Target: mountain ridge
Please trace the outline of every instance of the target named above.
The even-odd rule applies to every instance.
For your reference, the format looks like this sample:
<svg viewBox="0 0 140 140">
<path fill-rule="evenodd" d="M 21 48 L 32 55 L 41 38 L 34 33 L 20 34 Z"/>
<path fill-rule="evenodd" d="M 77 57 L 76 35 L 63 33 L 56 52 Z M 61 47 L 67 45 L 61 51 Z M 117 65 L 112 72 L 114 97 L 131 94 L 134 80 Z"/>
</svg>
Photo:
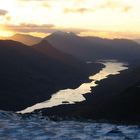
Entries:
<svg viewBox="0 0 140 140">
<path fill-rule="evenodd" d="M 90 60 L 107 59 L 115 59 L 127 61 L 132 61 L 133 57 L 134 59 L 138 59 L 140 55 L 140 45 L 134 41 L 133 40 L 125 39 L 107 39 L 96 37 L 83 37 L 75 35 L 71 35 L 70 33 L 58 34 L 53 33 L 45 38 L 43 39 L 45 39 L 49 42 L 56 48 L 65 53 L 71 54 L 72 55 L 76 57 L 86 61 Z"/>
<path fill-rule="evenodd" d="M 39 43 L 42 39 L 42 38 L 34 36 L 27 34 L 22 34 L 18 33 L 14 35 L 9 37 L 5 37 L 2 39 L 7 40 L 12 40 L 20 42 L 26 45 L 30 45 L 29 46 Z"/>
</svg>

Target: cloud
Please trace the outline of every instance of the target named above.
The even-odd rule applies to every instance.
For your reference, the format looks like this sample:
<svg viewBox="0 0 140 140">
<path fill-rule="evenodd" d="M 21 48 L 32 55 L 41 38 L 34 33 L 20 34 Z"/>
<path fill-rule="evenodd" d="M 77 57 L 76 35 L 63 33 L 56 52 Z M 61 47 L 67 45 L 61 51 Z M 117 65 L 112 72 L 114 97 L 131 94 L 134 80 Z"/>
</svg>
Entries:
<svg viewBox="0 0 140 140">
<path fill-rule="evenodd" d="M 6 24 L 8 25 L 0 25 L 2 26 L 7 30 L 17 32 L 21 32 L 25 33 L 32 32 L 42 32 L 43 33 L 48 31 L 49 30 L 50 30 L 56 26 L 52 24 L 44 24 L 40 25 L 34 24 L 21 23 L 20 25 Z"/>
<path fill-rule="evenodd" d="M 109 0 L 107 0 L 103 2 L 96 5 L 92 7 L 82 7 L 72 8 L 74 7 L 70 8 L 72 7 L 66 8 L 64 9 L 64 13 L 79 13 L 94 12 L 100 10 L 110 9 L 111 10 L 119 10 L 123 12 L 127 12 L 131 10 L 132 8 L 133 7 L 127 4 L 121 2 L 123 1 Z"/>
<path fill-rule="evenodd" d="M 105 9 L 118 10 L 118 9 L 124 12 L 127 12 L 133 8 L 129 5 L 124 3 L 123 3 L 120 1 L 113 0 L 115 1 L 111 0 L 109 0 L 105 1 L 105 2 L 101 4 L 96 7 L 96 10 L 101 9 Z"/>
<path fill-rule="evenodd" d="M 70 28 L 72 27 L 66 28 L 61 28 L 56 26 L 52 24 L 42 24 L 44 25 L 30 24 L 23 23 L 19 25 L 6 24 L 8 25 L 1 24 L 0 26 L 5 28 L 7 31 L 11 31 L 15 33 L 30 33 L 28 34 L 32 33 L 33 35 L 36 34 L 40 34 L 40 33 L 45 35 L 46 33 L 46 35 L 57 31 L 71 32 L 84 36 L 82 35 L 87 36 L 96 36 L 106 38 L 127 38 L 131 39 L 135 38 L 140 35 L 140 34 L 135 33 L 131 32 L 123 32 L 117 31 L 119 32 L 112 31 L 96 30 L 92 29 L 76 28 Z"/>
<path fill-rule="evenodd" d="M 47 8 L 51 8 L 51 6 L 48 2 L 44 2 L 42 5 L 42 6 Z"/>
<path fill-rule="evenodd" d="M 79 33 L 82 32 L 90 31 L 90 30 L 78 28 L 61 28 L 56 26 L 52 24 L 41 24 L 43 25 L 31 24 L 23 23 L 19 25 L 9 24 L 3 24 L 3 25 L 1 24 L 0 26 L 7 30 L 8 31 L 16 32 L 25 33 L 34 33 L 32 32 L 37 33 L 44 33 L 46 34 L 55 32 L 60 30 L 62 31 L 69 32 L 73 32 L 77 34 L 81 34 Z"/>
<path fill-rule="evenodd" d="M 39 25 L 35 24 L 21 23 L 20 26 L 28 28 L 41 28 L 39 27 L 44 28 L 51 28 L 55 26 L 54 24 L 45 24 Z"/>
<path fill-rule="evenodd" d="M 50 5 L 51 1 L 52 0 L 20 0 L 19 2 L 23 3 L 22 2 L 24 3 L 35 2 L 34 4 L 37 4 L 37 6 L 42 6 L 47 8 L 51 8 L 51 3 Z"/>
<path fill-rule="evenodd" d="M 8 12 L 8 11 L 0 9 L 0 16 L 5 16 Z"/>
<path fill-rule="evenodd" d="M 22 1 L 39 1 L 37 2 L 44 1 L 51 1 L 49 0 L 19 0 Z"/>
<path fill-rule="evenodd" d="M 108 0 L 106 1 L 100 5 L 96 7 L 98 7 L 100 10 L 100 8 L 103 9 L 104 8 L 115 9 L 119 7 L 120 7 L 120 2 L 118 1 L 114 1 Z"/>
<path fill-rule="evenodd" d="M 6 21 L 11 21 L 12 17 L 8 15 L 6 15 L 5 18 Z"/>
<path fill-rule="evenodd" d="M 126 6 L 122 8 L 122 11 L 124 12 L 128 12 L 133 8 L 131 6 Z"/>
<path fill-rule="evenodd" d="M 76 9 L 72 8 L 65 8 L 64 11 L 64 13 L 82 13 L 94 11 L 92 9 L 84 8 L 74 8 Z"/>
</svg>

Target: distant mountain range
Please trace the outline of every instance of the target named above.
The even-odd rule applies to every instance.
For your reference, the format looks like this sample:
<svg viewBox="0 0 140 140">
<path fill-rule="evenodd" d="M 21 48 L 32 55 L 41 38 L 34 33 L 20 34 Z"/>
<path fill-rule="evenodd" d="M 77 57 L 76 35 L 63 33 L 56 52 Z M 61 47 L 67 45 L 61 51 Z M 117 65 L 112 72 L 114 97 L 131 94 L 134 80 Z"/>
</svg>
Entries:
<svg viewBox="0 0 140 140">
<path fill-rule="evenodd" d="M 140 44 L 140 39 L 136 39 L 135 41 Z"/>
<path fill-rule="evenodd" d="M 49 58 L 54 59 L 63 63 L 67 65 L 71 65 L 72 66 L 77 67 L 81 66 L 80 67 L 84 64 L 81 60 L 77 59 L 71 55 L 64 53 L 60 51 L 54 47 L 46 40 L 42 40 L 41 42 L 37 44 L 32 46 L 32 48 L 33 48 L 42 53 L 45 55 L 47 55 Z"/>
<path fill-rule="evenodd" d="M 88 80 L 89 75 L 98 71 L 102 66 L 98 64 L 92 64 L 92 69 L 86 64 L 69 55 L 64 54 L 52 47 L 47 41 L 43 41 L 37 45 L 30 47 L 18 42 L 10 40 L 0 40 L 0 67 L 1 65 L 0 72 L 0 109 L 9 110 L 20 110 L 25 108 L 36 103 L 49 99 L 52 94 L 61 89 L 76 87 L 83 81 Z M 82 67 L 82 72 L 81 70 Z"/>
<path fill-rule="evenodd" d="M 23 34 L 17 34 L 8 38 L 9 39 L 21 42 L 27 45 L 32 46 L 39 43 L 42 40 L 47 40 L 53 47 L 62 52 L 72 55 L 77 58 L 85 61 L 89 61 L 93 60 L 94 61 L 100 59 L 115 59 L 128 62 L 132 61 L 136 59 L 140 59 L 140 47 L 139 40 L 134 40 L 136 41 L 125 39 L 107 39 L 96 37 L 90 37 L 86 36 L 82 37 L 75 34 L 76 33 L 69 32 L 65 32 L 57 31 L 48 36 L 44 38 L 34 37 L 29 35 Z"/>
<path fill-rule="evenodd" d="M 1 39 L 8 40 L 12 40 L 20 42 L 26 45 L 30 45 L 29 46 L 39 43 L 42 39 L 42 38 L 37 37 L 26 34 L 16 34 L 10 37 L 1 37 Z"/>
<path fill-rule="evenodd" d="M 108 59 L 116 59 L 126 61 L 128 61 L 140 58 L 140 45 L 137 43 L 131 40 L 123 39 L 116 39 L 110 40 L 112 39 L 106 39 L 95 37 L 82 37 L 75 35 L 77 34 L 72 33 L 60 32 L 61 31 L 53 33 L 49 37 L 48 35 L 45 39 L 49 42 L 56 48 L 64 52 L 72 55 L 76 57 L 87 61 L 88 60 Z"/>
</svg>

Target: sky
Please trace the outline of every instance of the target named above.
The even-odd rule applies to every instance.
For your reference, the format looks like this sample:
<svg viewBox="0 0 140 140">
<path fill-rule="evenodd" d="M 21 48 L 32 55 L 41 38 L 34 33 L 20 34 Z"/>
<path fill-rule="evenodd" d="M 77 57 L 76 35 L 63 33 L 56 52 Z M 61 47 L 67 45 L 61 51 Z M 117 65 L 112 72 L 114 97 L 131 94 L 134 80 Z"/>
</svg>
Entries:
<svg viewBox="0 0 140 140">
<path fill-rule="evenodd" d="M 107 38 L 128 38 L 133 39 L 140 38 L 140 0 L 0 0 L 0 36 L 9 36 L 18 33 L 24 33 L 43 37 L 51 33 L 59 30 L 69 32 L 74 32 L 82 36 L 97 36 Z"/>
</svg>

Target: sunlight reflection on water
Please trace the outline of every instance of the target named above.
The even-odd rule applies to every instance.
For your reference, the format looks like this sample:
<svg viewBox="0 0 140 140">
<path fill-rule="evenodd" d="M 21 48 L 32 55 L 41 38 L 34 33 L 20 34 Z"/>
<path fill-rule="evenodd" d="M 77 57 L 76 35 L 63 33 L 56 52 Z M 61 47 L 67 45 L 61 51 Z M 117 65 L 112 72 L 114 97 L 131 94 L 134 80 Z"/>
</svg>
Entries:
<svg viewBox="0 0 140 140">
<path fill-rule="evenodd" d="M 105 61 L 100 61 L 97 63 L 101 63 L 105 65 L 105 67 L 98 73 L 94 75 L 89 77 L 90 80 L 92 80 L 92 82 L 86 83 L 81 84 L 78 88 L 74 89 L 69 89 L 61 90 L 56 93 L 52 95 L 51 99 L 47 100 L 47 101 L 36 104 L 23 110 L 18 112 L 19 113 L 29 113 L 34 111 L 35 110 L 40 109 L 47 108 L 60 105 L 63 104 L 74 104 L 76 102 L 81 102 L 87 99 L 82 95 L 89 93 L 91 93 L 92 88 L 97 86 L 96 81 L 99 81 L 106 78 L 110 75 L 115 75 L 121 73 L 119 72 L 128 68 L 125 63 L 114 61 L 116 60 L 111 61 L 103 60 Z"/>
</svg>

